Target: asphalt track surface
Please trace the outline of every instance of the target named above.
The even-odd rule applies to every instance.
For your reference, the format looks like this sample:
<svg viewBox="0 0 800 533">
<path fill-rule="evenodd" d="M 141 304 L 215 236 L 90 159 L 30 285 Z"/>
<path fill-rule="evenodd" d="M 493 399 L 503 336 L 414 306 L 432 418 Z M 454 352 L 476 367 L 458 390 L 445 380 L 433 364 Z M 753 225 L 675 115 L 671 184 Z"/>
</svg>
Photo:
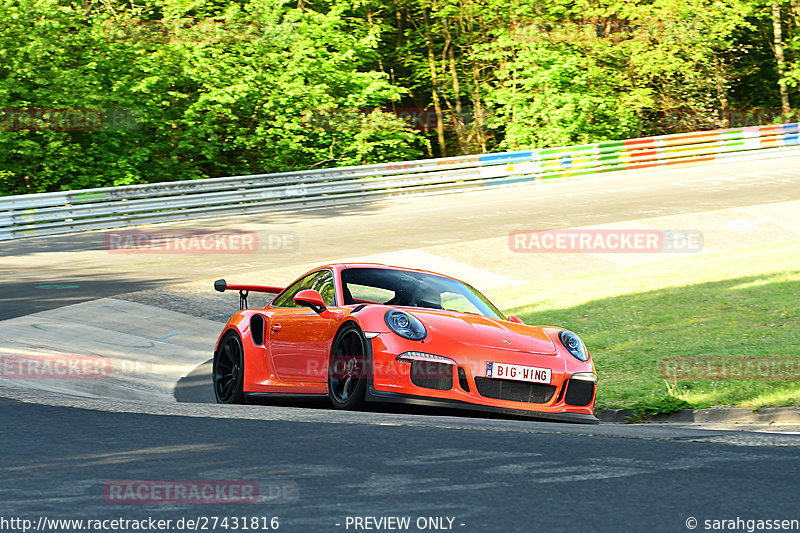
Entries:
<svg viewBox="0 0 800 533">
<path fill-rule="evenodd" d="M 688 531 L 697 519 L 696 530 L 707 530 L 705 520 L 800 520 L 796 499 L 800 469 L 798 435 L 708 431 L 685 427 L 650 427 L 606 424 L 592 427 L 414 409 L 376 408 L 357 413 L 339 413 L 320 405 L 222 406 L 198 403 L 153 405 L 66 397 L 34 391 L 17 391 L 16 399 L 0 398 L 0 531 L 18 531 L 1 521 L 10 517 L 84 519 L 124 518 L 279 517 L 281 532 L 390 531 L 348 527 L 348 517 L 411 517 L 413 532 L 420 517 L 452 517 L 452 530 L 465 532 Z M 242 257 L 225 253 L 195 261 L 182 257 L 126 257 L 124 261 L 102 255 L 103 232 L 3 243 L 0 259 L 0 318 L 6 319 L 80 302 L 232 271 L 306 263 L 317 260 L 504 235 L 513 230 L 570 227 L 800 199 L 800 158 L 624 175 L 357 206 L 339 210 L 308 211 L 183 224 L 180 229 L 234 229 L 244 226 L 273 234 L 293 234 L 301 244 L 294 249 Z M 257 482 L 261 494 L 257 503 L 216 505 L 110 503 L 103 498 L 104 485 L 115 480 L 236 480 Z M 78 285 L 80 289 L 36 287 Z"/>
<path fill-rule="evenodd" d="M 505 235 L 514 230 L 541 230 L 600 224 L 682 213 L 692 213 L 745 205 L 766 204 L 800 199 L 800 158 L 791 158 L 670 170 L 612 174 L 596 179 L 553 182 L 451 195 L 442 195 L 291 213 L 256 215 L 172 225 L 160 225 L 158 229 L 223 231 L 247 228 L 265 239 L 289 235 L 297 245 L 272 250 L 268 245 L 248 255 L 219 253 L 203 256 L 116 255 L 104 252 L 105 232 L 4 241 L 0 247 L 0 320 L 88 300 L 212 276 L 221 277 L 224 273 L 297 264 L 315 263 L 335 258 L 364 255 L 441 243 L 452 243 Z M 79 286 L 81 290 L 36 288 L 51 286 Z M 86 259 L 77 252 L 96 252 Z"/>
<path fill-rule="evenodd" d="M 60 407 L 33 406 L 0 400 L 3 454 L 2 516 L 99 519 L 152 517 L 177 520 L 182 517 L 215 516 L 280 517 L 280 531 L 355 531 L 345 527 L 347 517 L 366 516 L 453 517 L 453 530 L 466 532 L 687 531 L 686 519 L 797 518 L 797 480 L 800 473 L 796 448 L 757 448 L 688 442 L 506 432 L 350 424 L 316 424 L 276 421 L 234 420 L 94 412 Z M 254 504 L 202 505 L 118 505 L 106 503 L 102 496 L 105 482 L 119 479 L 229 479 L 258 481 L 264 501 Z"/>
</svg>

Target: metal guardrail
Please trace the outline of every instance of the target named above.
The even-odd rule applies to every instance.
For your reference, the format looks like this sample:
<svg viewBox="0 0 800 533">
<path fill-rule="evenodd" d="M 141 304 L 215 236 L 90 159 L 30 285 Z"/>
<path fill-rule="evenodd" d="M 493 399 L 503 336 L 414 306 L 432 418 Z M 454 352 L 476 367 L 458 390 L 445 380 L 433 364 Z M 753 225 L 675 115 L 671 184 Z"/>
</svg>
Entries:
<svg viewBox="0 0 800 533">
<path fill-rule="evenodd" d="M 785 155 L 800 155 L 800 124 L 792 123 L 651 137 L 555 148 L 338 168 L 172 182 L 0 197 L 0 240 L 204 218 L 215 216 L 341 205 L 405 194 L 422 194 L 508 184 L 556 177 L 575 176 L 620 170 L 640 169 L 684 163 L 702 163 L 744 156 L 748 159 L 765 159 Z"/>
</svg>

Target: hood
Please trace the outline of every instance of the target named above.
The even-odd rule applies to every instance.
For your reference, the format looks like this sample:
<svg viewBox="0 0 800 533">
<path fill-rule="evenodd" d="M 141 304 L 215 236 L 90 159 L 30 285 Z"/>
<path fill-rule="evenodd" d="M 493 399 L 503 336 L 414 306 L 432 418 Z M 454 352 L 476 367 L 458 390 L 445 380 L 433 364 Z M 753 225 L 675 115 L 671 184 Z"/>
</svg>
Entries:
<svg viewBox="0 0 800 533">
<path fill-rule="evenodd" d="M 474 314 L 449 311 L 432 310 L 419 308 L 409 309 L 402 309 L 414 315 L 424 323 L 431 336 L 440 337 L 448 337 L 457 342 L 467 345 L 520 352 L 553 355 L 557 354 L 556 348 L 553 342 L 541 327 L 524 325 L 491 318 Z"/>
</svg>

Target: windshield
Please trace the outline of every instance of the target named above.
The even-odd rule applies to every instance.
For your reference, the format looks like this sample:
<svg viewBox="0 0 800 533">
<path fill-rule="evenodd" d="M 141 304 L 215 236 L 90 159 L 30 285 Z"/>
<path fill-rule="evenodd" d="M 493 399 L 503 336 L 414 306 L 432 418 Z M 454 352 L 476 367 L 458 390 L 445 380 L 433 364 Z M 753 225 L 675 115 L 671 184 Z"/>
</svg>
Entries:
<svg viewBox="0 0 800 533">
<path fill-rule="evenodd" d="M 373 303 L 402 306 L 449 310 L 483 315 L 488 317 L 503 319 L 503 315 L 482 295 L 469 285 L 446 277 L 425 273 L 377 268 L 354 268 L 341 271 L 342 287 L 345 305 L 359 303 Z"/>
</svg>

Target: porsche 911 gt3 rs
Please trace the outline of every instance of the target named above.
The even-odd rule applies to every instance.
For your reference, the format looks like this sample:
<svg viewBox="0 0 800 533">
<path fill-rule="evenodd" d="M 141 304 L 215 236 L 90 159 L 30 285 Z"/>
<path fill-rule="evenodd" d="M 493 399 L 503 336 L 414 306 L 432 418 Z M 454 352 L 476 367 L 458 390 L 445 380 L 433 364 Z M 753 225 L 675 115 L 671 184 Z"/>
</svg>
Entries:
<svg viewBox="0 0 800 533">
<path fill-rule="evenodd" d="M 593 413 L 597 379 L 591 355 L 577 334 L 562 328 L 524 325 L 517 317 L 506 317 L 485 297 L 466 283 L 432 272 L 374 264 L 329 264 L 308 272 L 286 288 L 251 285 L 230 285 L 224 280 L 215 281 L 216 291 L 239 290 L 243 306 L 226 324 L 214 350 L 213 387 L 218 403 L 242 403 L 252 397 L 328 397 L 337 409 L 356 409 L 366 402 L 396 402 L 500 412 L 586 423 L 598 423 Z M 277 294 L 265 308 L 246 308 L 249 291 Z"/>
</svg>

